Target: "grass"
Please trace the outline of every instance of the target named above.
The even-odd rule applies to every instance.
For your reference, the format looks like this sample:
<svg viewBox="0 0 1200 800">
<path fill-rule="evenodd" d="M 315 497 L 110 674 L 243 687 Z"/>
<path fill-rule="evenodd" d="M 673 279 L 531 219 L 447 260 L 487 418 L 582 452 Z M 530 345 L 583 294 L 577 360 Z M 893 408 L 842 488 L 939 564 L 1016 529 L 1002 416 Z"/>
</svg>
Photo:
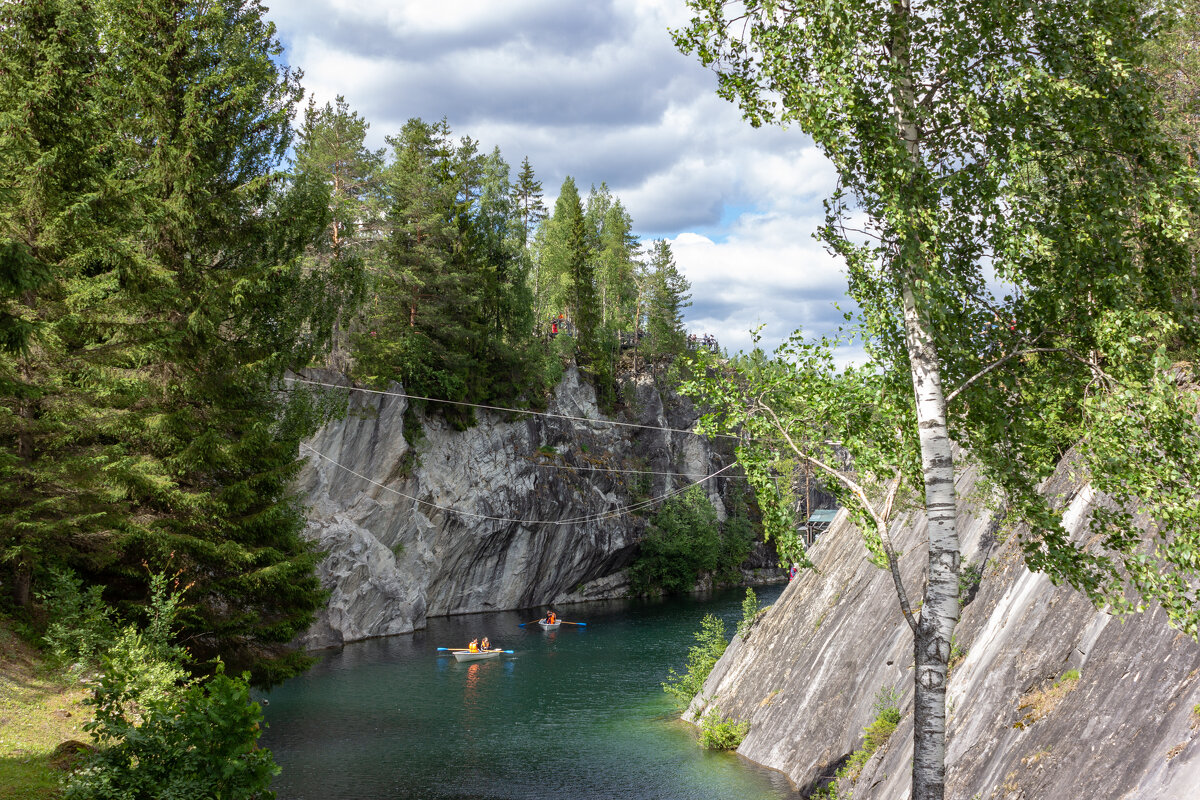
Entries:
<svg viewBox="0 0 1200 800">
<path fill-rule="evenodd" d="M 1076 686 L 1080 678 L 1080 672 L 1076 669 L 1071 669 L 1066 672 L 1048 688 L 1034 690 L 1022 696 L 1018 706 L 1018 711 L 1028 711 L 1025 715 L 1013 725 L 1014 728 L 1022 729 L 1049 715 Z"/>
<path fill-rule="evenodd" d="M 887 744 L 898 725 L 901 718 L 899 707 L 899 693 L 892 687 L 882 687 L 876 694 L 873 704 L 873 710 L 876 715 L 874 719 L 863 731 L 863 741 L 862 746 L 850 754 L 831 782 L 809 795 L 810 800 L 848 800 L 852 795 L 852 789 L 847 785 L 845 794 L 840 793 L 839 788 L 843 781 L 847 782 L 852 786 L 860 777 L 863 769 L 874 753 Z"/>
<path fill-rule="evenodd" d="M 63 766 L 71 759 L 55 750 L 66 741 L 90 742 L 91 738 L 81 727 L 90 718 L 90 709 L 81 702 L 87 694 L 81 684 L 51 670 L 37 651 L 14 635 L 6 621 L 0 618 L 0 800 L 46 800 L 59 797 Z"/>
</svg>

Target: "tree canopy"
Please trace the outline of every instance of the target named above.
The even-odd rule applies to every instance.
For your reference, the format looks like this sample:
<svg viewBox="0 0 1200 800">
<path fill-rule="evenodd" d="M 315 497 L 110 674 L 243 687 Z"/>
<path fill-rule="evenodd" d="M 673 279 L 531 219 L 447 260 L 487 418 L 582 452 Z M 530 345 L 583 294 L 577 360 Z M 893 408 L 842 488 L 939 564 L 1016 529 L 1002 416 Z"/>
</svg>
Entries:
<svg viewBox="0 0 1200 800">
<path fill-rule="evenodd" d="M 880 374 L 871 379 L 881 397 L 871 405 L 903 426 L 894 435 L 880 429 L 875 456 L 857 453 L 885 491 L 867 503 L 885 511 L 898 491 L 921 493 L 929 522 L 929 566 L 919 607 L 894 570 L 901 605 L 914 629 L 917 686 L 913 797 L 941 798 L 944 779 L 945 666 L 958 613 L 954 478 L 956 440 L 1004 490 L 1013 510 L 1035 522 L 1024 549 L 1028 565 L 1073 584 L 1098 602 L 1121 602 L 1130 575 L 1145 599 L 1161 602 L 1185 630 L 1195 632 L 1194 524 L 1161 532 L 1157 557 L 1146 558 L 1124 517 L 1112 515 L 1100 549 L 1067 539 L 1052 507 L 1033 490 L 1069 446 L 1081 446 L 1100 486 L 1132 501 L 1130 471 L 1147 472 L 1127 458 L 1113 471 L 1111 424 L 1173 458 L 1167 473 L 1189 474 L 1195 455 L 1166 445 L 1161 434 L 1195 441 L 1187 396 L 1178 393 L 1169 358 L 1195 347 L 1195 308 L 1180 290 L 1192 273 L 1191 224 L 1196 207 L 1196 175 L 1185 150 L 1162 129 L 1161 101 L 1144 71 L 1146 44 L 1176 19 L 1176 7 L 1115 0 L 999 3 L 850 0 L 690 1 L 696 15 L 675 41 L 717 71 L 720 95 L 738 104 L 751 124 L 797 124 L 834 163 L 840 178 L 820 237 L 847 262 L 850 292 L 862 310 L 859 328 Z M 771 419 L 782 451 L 822 460 L 792 425 L 815 418 L 811 411 Z M 812 357 L 794 348 L 781 354 L 798 387 L 788 402 L 804 401 L 803 380 L 832 381 L 830 371 L 807 369 Z M 1131 390 L 1154 397 L 1131 417 L 1117 412 Z M 1196 519 L 1196 505 L 1177 497 L 1179 518 Z M 1178 566 L 1175 580 L 1155 581 L 1157 568 Z M 1162 471 L 1145 488 L 1166 482 Z"/>
</svg>

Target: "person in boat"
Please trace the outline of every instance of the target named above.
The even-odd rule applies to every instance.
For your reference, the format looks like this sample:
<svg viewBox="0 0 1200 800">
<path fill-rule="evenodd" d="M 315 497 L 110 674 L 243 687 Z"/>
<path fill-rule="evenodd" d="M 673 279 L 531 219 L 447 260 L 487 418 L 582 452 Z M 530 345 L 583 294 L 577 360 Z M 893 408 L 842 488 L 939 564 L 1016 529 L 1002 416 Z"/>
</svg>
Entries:
<svg viewBox="0 0 1200 800">
<path fill-rule="evenodd" d="M 479 652 L 479 640 L 474 638 L 469 644 L 468 648 L 469 652 L 474 653 Z"/>
<path fill-rule="evenodd" d="M 480 644 L 480 650 L 484 651 L 488 651 L 490 648 L 490 642 L 488 638 L 484 637 Z"/>
<path fill-rule="evenodd" d="M 556 620 L 556 614 L 551 610 L 550 612 L 549 610 L 545 619 L 546 623 L 551 625 L 555 624 Z"/>
</svg>

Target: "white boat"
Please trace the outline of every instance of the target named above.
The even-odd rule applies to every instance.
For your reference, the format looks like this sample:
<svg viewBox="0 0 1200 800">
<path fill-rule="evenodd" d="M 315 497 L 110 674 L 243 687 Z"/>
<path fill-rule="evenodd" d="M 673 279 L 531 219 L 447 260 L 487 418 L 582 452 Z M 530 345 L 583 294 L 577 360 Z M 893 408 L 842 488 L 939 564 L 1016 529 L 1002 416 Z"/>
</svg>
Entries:
<svg viewBox="0 0 1200 800">
<path fill-rule="evenodd" d="M 467 649 L 462 650 L 454 650 L 452 653 L 458 662 L 482 660 L 498 657 L 505 650 L 501 649 L 482 650 L 473 652 Z"/>
<path fill-rule="evenodd" d="M 556 621 L 553 623 L 548 622 L 543 619 L 538 621 L 538 624 L 545 630 L 554 630 L 560 627 L 562 623 L 561 621 Z"/>
</svg>

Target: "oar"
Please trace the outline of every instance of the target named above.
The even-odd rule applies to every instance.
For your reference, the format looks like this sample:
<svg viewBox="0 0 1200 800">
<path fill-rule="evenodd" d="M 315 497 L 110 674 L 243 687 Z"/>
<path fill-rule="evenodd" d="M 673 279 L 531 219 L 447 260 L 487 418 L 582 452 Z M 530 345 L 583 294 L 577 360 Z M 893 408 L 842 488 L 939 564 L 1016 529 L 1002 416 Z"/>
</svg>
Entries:
<svg viewBox="0 0 1200 800">
<path fill-rule="evenodd" d="M 470 652 L 468 648 L 452 648 L 441 647 L 435 648 L 439 651 L 460 652 Z M 500 650 L 500 652 L 508 654 L 513 654 L 514 650 Z M 496 649 L 491 649 L 486 651 L 475 651 L 478 652 L 496 652 Z"/>
<path fill-rule="evenodd" d="M 544 617 L 527 622 L 519 624 L 519 627 L 523 628 L 527 625 L 536 623 L 541 621 Z"/>
<path fill-rule="evenodd" d="M 560 621 L 562 625 L 563 624 L 575 625 L 582 626 L 586 627 L 587 623 L 577 622 Z"/>
</svg>

